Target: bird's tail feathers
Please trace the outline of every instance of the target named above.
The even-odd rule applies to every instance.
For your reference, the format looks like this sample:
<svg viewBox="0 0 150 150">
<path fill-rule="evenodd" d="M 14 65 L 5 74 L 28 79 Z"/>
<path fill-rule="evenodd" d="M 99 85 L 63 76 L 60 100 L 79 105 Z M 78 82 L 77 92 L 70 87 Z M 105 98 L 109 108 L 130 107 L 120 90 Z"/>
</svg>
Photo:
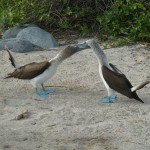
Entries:
<svg viewBox="0 0 150 150">
<path fill-rule="evenodd" d="M 143 82 L 142 83 L 131 88 L 132 93 L 133 92 L 139 90 L 145 86 L 150 83 L 150 80 L 147 80 Z"/>
<path fill-rule="evenodd" d="M 133 98 L 137 100 L 142 103 L 144 103 L 143 100 L 140 99 L 136 92 L 137 91 L 133 92 Z"/>
<path fill-rule="evenodd" d="M 9 75 L 3 78 L 4 79 L 11 78 L 11 76 Z"/>
<path fill-rule="evenodd" d="M 17 69 L 18 67 L 19 69 L 19 66 L 16 62 L 10 51 L 6 45 L 5 44 L 5 49 L 6 49 L 9 55 L 9 60 L 10 60 L 13 67 Z"/>
</svg>

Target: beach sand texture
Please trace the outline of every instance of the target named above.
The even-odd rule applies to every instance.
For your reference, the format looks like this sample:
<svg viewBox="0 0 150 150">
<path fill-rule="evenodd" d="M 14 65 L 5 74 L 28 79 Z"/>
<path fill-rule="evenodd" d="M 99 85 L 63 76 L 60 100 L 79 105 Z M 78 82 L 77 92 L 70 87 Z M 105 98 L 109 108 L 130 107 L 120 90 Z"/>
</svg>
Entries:
<svg viewBox="0 0 150 150">
<path fill-rule="evenodd" d="M 105 104 L 97 102 L 98 100 L 108 95 L 98 73 L 98 63 L 94 53 L 90 48 L 74 55 L 62 63 L 59 67 L 55 76 L 45 83 L 46 86 L 54 86 L 52 87 L 46 87 L 56 90 L 55 94 L 49 95 L 48 99 L 41 101 L 35 101 L 36 95 L 34 89 L 28 80 L 8 79 L 3 79 L 7 74 L 14 70 L 9 61 L 7 51 L 0 51 L 0 133 L 0 150 L 53 150 L 136 150 L 150 150 L 150 84 L 137 92 L 139 96 L 145 103 L 143 104 L 133 99 L 130 99 L 120 94 L 117 94 L 118 98 L 114 103 Z M 138 45 L 119 47 L 121 48 L 113 48 L 105 50 L 105 52 L 110 62 L 117 66 L 126 75 L 133 85 L 139 84 L 141 82 L 145 79 L 150 78 L 150 49 L 144 45 L 138 44 Z M 39 51 L 25 54 L 21 53 L 12 53 L 16 60 L 21 65 L 35 61 L 39 62 L 44 60 L 48 60 L 52 58 L 64 47 L 60 47 L 59 49 L 50 51 Z"/>
</svg>

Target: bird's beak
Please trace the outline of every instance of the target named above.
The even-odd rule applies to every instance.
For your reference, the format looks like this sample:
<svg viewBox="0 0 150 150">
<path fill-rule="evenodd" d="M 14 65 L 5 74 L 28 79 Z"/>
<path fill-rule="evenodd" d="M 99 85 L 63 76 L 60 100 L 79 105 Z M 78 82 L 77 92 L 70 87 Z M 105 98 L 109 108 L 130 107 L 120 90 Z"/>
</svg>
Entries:
<svg viewBox="0 0 150 150">
<path fill-rule="evenodd" d="M 89 45 L 85 42 L 81 43 L 74 45 L 76 46 L 80 49 L 89 49 L 90 47 L 91 46 L 87 46 Z"/>
</svg>

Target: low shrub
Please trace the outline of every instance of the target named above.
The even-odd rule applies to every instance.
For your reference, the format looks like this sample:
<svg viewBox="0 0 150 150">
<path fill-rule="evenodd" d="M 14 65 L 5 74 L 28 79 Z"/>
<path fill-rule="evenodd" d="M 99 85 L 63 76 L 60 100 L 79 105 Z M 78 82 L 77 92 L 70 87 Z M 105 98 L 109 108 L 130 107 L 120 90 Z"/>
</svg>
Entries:
<svg viewBox="0 0 150 150">
<path fill-rule="evenodd" d="M 107 39 L 110 36 L 119 37 L 117 36 L 122 36 L 127 37 L 133 41 L 137 41 L 142 40 L 150 41 L 150 3 L 148 0 L 147 2 L 142 0 L 115 0 L 114 4 L 110 10 L 106 11 L 101 15 L 98 16 L 97 19 L 98 20 L 101 33 L 102 36 Z"/>
<path fill-rule="evenodd" d="M 16 25 L 20 25 L 26 23 L 34 23 L 48 31 L 53 32 L 58 32 L 56 33 L 63 32 L 74 31 L 78 31 L 79 35 L 85 36 L 91 33 L 99 34 L 99 37 L 104 40 L 112 39 L 112 37 L 119 38 L 123 36 L 128 41 L 150 41 L 150 0 L 94 0 L 96 1 L 90 0 L 87 1 L 79 0 L 74 1 L 70 0 L 41 0 L 43 1 L 35 0 L 25 0 L 27 1 L 21 0 L 1 0 L 0 5 L 1 6 L 0 11 L 0 28 L 1 32 L 7 29 Z M 124 39 L 122 43 L 126 43 Z"/>
</svg>

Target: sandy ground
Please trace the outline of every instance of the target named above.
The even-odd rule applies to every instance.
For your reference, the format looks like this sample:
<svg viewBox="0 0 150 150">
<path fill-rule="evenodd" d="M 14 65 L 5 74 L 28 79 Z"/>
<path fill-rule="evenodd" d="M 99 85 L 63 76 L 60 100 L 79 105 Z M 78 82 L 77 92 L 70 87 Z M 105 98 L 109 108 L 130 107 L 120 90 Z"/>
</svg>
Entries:
<svg viewBox="0 0 150 150">
<path fill-rule="evenodd" d="M 46 83 L 47 86 L 52 86 L 57 91 L 53 95 L 49 95 L 49 98 L 43 101 L 35 101 L 36 96 L 33 88 L 29 81 L 10 79 L 4 80 L 3 77 L 14 69 L 10 64 L 7 52 L 3 51 L 0 52 L 0 132 L 0 150 L 7 150 L 5 149 L 15 150 L 96 150 L 150 150 L 150 84 L 138 91 L 138 95 L 145 103 L 143 104 L 133 99 L 130 99 L 122 95 L 118 94 L 118 98 L 115 103 L 105 104 L 99 103 L 98 100 L 106 96 L 107 93 L 98 73 L 98 63 L 92 49 L 87 49 L 70 57 L 61 64 L 55 76 Z M 135 45 L 133 46 L 127 46 L 105 50 L 110 62 L 117 66 L 123 72 L 124 72 L 134 86 L 150 76 L 150 49 L 145 47 L 144 45 Z M 26 54 L 13 53 L 14 56 L 21 65 L 34 61 L 40 61 L 47 60 L 55 56 L 62 47 L 58 50 L 33 52 Z M 20 120 L 16 120 L 16 117 L 25 111 L 28 111 L 26 117 Z"/>
</svg>

